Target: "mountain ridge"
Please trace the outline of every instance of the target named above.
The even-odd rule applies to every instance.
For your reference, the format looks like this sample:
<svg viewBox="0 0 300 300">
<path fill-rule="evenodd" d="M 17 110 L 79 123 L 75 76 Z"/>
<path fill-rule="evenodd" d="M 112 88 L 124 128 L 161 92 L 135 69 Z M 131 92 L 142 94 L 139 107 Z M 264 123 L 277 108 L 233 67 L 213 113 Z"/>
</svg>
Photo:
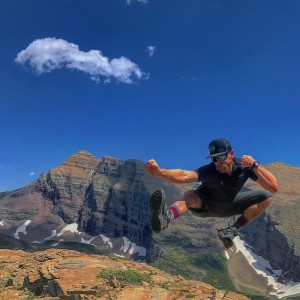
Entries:
<svg viewBox="0 0 300 300">
<path fill-rule="evenodd" d="M 214 280 L 214 274 L 223 274 L 222 284 L 232 289 L 225 281 L 230 281 L 226 274 L 226 261 L 223 248 L 216 235 L 219 226 L 227 226 L 222 219 L 199 219 L 189 213 L 172 223 L 169 229 L 159 235 L 152 235 L 148 202 L 151 193 L 161 187 L 165 189 L 168 205 L 177 200 L 185 191 L 196 188 L 194 184 L 169 184 L 154 178 L 145 172 L 145 163 L 136 159 L 122 160 L 106 155 L 100 160 L 85 150 L 80 150 L 66 159 L 62 164 L 40 175 L 38 179 L 25 187 L 9 192 L 0 193 L 0 232 L 30 243 L 37 242 L 40 246 L 57 247 L 70 247 L 71 241 L 94 250 L 122 255 L 135 260 L 145 261 L 173 273 L 190 275 L 195 278 L 210 282 Z M 273 203 L 267 211 L 267 215 L 263 215 L 243 229 L 246 243 L 260 255 L 271 262 L 284 273 L 290 268 L 289 277 L 277 279 L 287 283 L 293 279 L 298 280 L 300 272 L 298 252 L 300 248 L 297 238 L 300 226 L 295 219 L 294 223 L 295 231 L 291 230 L 290 219 L 286 214 L 295 214 L 300 197 L 298 183 L 300 179 L 300 169 L 280 162 L 264 165 L 277 177 L 280 187 L 280 192 L 274 195 Z M 253 189 L 261 188 L 254 182 L 248 181 L 246 187 Z M 176 257 L 185 264 L 184 270 L 175 264 Z M 231 270 L 232 276 L 240 270 Z M 293 261 L 295 265 L 290 265 L 288 261 Z M 196 255 L 200 248 L 201 256 Z M 273 245 L 268 246 L 265 241 Z M 281 242 L 277 243 L 278 238 Z"/>
</svg>

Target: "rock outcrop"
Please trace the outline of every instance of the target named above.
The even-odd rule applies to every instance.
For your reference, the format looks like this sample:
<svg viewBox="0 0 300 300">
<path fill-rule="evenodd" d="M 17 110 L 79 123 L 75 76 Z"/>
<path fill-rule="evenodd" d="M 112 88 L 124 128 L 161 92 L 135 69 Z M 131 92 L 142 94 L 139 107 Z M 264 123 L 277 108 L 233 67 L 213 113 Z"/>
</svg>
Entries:
<svg viewBox="0 0 300 300">
<path fill-rule="evenodd" d="M 37 181 L 23 188 L 12 192 L 0 193 L 1 204 L 0 215 L 0 233 L 6 234 L 30 243 L 48 244 L 48 246 L 55 246 L 70 242 L 75 242 L 89 244 L 98 248 L 105 253 L 109 250 L 126 257 L 146 261 L 151 261 L 152 234 L 150 227 L 150 215 L 148 204 L 150 194 L 161 185 L 159 181 L 145 173 L 145 164 L 136 160 L 128 160 L 124 161 L 108 156 L 100 160 L 85 151 L 80 151 L 70 157 L 59 166 L 52 169 L 46 174 L 41 174 Z M 167 195 L 173 195 L 179 191 L 171 185 L 166 188 Z"/>
<path fill-rule="evenodd" d="M 53 206 L 52 213 L 61 217 L 65 223 L 69 224 L 74 222 L 78 217 L 78 212 L 81 208 L 83 199 L 84 199 L 86 192 L 90 185 L 93 179 L 93 175 L 99 164 L 101 161 L 85 151 L 80 151 L 70 157 L 59 166 L 50 170 L 47 174 L 42 174 L 38 180 L 36 188 L 42 195 L 44 199 L 51 200 Z"/>
<path fill-rule="evenodd" d="M 60 250 L 53 250 L 31 253 L 18 250 L 0 250 L 0 299 L 33 299 L 36 295 L 43 299 L 83 299 L 92 300 L 96 299 L 127 300 L 146 300 L 154 299 L 161 300 L 182 299 L 239 300 L 248 300 L 245 296 L 225 290 L 219 290 L 207 284 L 192 280 L 186 280 L 180 276 L 173 276 L 148 265 L 136 263 L 122 259 L 98 255 L 87 255 L 76 251 Z"/>
<path fill-rule="evenodd" d="M 264 213 L 260 218 L 251 223 L 240 232 L 244 232 L 244 240 L 252 249 L 255 254 L 267 260 L 271 265 L 273 270 L 281 270 L 281 274 L 278 278 L 278 281 L 286 285 L 289 281 L 300 282 L 300 257 L 295 254 L 295 246 L 293 242 L 286 237 L 283 233 L 278 230 L 278 224 L 272 220 L 271 216 Z"/>
<path fill-rule="evenodd" d="M 280 189 L 278 193 L 273 196 L 273 202 L 266 212 L 258 218 L 243 228 L 244 238 L 245 242 L 252 247 L 252 251 L 257 255 L 262 257 L 268 261 L 271 265 L 273 270 L 281 270 L 281 275 L 278 279 L 279 282 L 286 283 L 292 280 L 295 282 L 300 282 L 300 242 L 299 238 L 300 230 L 300 221 L 298 214 L 300 207 L 300 169 L 292 166 L 281 163 L 274 163 L 266 166 L 275 176 L 278 182 Z M 262 189 L 253 182 L 249 181 L 247 187 L 254 189 Z"/>
<path fill-rule="evenodd" d="M 150 243 L 151 230 L 150 229 L 150 216 L 148 206 L 149 192 L 142 178 L 144 174 L 144 165 L 140 162 L 132 160 L 122 161 L 109 157 L 105 157 L 99 164 L 93 176 L 93 180 L 87 189 L 78 217 L 79 229 L 88 233 L 94 236 L 101 233 L 107 236 L 112 237 L 126 236 L 133 242 L 138 243 L 144 247 L 148 248 Z"/>
</svg>

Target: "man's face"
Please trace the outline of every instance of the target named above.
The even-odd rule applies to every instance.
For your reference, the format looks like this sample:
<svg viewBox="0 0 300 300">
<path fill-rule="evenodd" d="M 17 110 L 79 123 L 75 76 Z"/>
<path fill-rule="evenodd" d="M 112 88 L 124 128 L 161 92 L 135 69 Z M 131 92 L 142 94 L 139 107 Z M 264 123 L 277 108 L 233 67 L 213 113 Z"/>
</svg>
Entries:
<svg viewBox="0 0 300 300">
<path fill-rule="evenodd" d="M 228 154 L 226 159 L 222 161 L 217 159 L 217 160 L 218 161 L 214 162 L 216 169 L 219 173 L 225 173 L 230 174 L 232 172 L 232 168 L 234 153 L 233 151 L 230 151 Z"/>
</svg>

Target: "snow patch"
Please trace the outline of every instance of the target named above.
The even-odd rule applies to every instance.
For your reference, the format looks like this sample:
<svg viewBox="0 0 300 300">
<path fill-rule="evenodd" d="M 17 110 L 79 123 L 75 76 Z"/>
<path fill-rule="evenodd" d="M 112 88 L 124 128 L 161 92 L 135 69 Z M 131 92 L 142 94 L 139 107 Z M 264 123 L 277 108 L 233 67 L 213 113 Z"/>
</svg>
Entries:
<svg viewBox="0 0 300 300">
<path fill-rule="evenodd" d="M 227 259 L 228 261 L 229 259 L 230 258 L 228 253 L 226 252 L 228 251 L 224 251 L 225 256 Z"/>
<path fill-rule="evenodd" d="M 141 256 L 144 256 L 145 258 L 146 254 L 146 249 L 144 247 L 138 246 L 134 243 L 132 243 L 131 246 L 131 248 L 129 252 L 130 255 L 137 253 Z"/>
<path fill-rule="evenodd" d="M 146 248 L 139 246 L 138 247 L 135 243 L 131 243 L 131 242 L 127 237 L 123 237 L 123 240 L 124 242 L 121 248 L 125 254 L 129 249 L 129 253 L 131 255 L 137 253 L 141 256 L 146 256 L 146 252 L 147 252 Z M 131 246 L 130 250 L 129 248 L 130 246 Z"/>
<path fill-rule="evenodd" d="M 125 256 L 121 255 L 119 255 L 115 253 L 114 256 L 122 258 L 127 258 Z"/>
<path fill-rule="evenodd" d="M 52 232 L 51 236 L 50 236 L 44 239 L 46 240 L 51 238 L 57 235 L 57 231 L 56 230 L 52 230 Z"/>
<path fill-rule="evenodd" d="M 278 277 L 282 274 L 282 270 L 273 270 L 269 262 L 260 256 L 257 255 L 251 251 L 251 247 L 238 237 L 234 237 L 234 243 L 237 250 L 236 254 L 239 250 L 243 254 L 251 266 L 253 267 L 257 274 L 264 276 L 268 280 L 268 284 L 272 285 L 276 291 L 276 292 L 270 294 L 281 298 L 298 294 L 300 294 L 300 283 L 290 281 L 285 285 L 277 282 Z"/>
<path fill-rule="evenodd" d="M 59 241 L 51 245 L 53 247 L 57 246 L 59 243 L 60 242 L 64 241 L 64 239 L 60 239 Z"/>
<path fill-rule="evenodd" d="M 76 223 L 71 223 L 73 224 L 68 224 L 67 226 L 63 228 L 59 234 L 57 234 L 58 237 L 64 233 L 67 232 L 76 233 L 80 234 L 80 232 L 78 230 L 78 224 Z"/>
<path fill-rule="evenodd" d="M 82 238 L 81 239 L 80 243 L 88 244 L 92 244 L 90 243 L 96 238 L 94 237 L 90 238 L 92 239 L 86 240 Z"/>
<path fill-rule="evenodd" d="M 275 295 L 279 298 L 287 297 L 290 296 L 300 294 L 300 283 L 296 283 L 296 282 L 291 281 L 286 285 L 279 283 L 278 282 L 274 288 L 276 289 L 276 293 L 271 293 L 271 295 Z"/>
<path fill-rule="evenodd" d="M 126 253 L 131 243 L 129 239 L 125 237 L 123 237 L 123 242 L 124 242 L 121 248 L 121 250 L 125 251 L 123 252 Z"/>
<path fill-rule="evenodd" d="M 30 243 L 35 244 L 41 244 L 42 242 L 43 241 L 39 241 L 35 240 Z"/>
<path fill-rule="evenodd" d="M 4 221 L 1 221 L 0 224 L 2 226 L 4 226 L 4 222 L 3 224 Z"/>
<path fill-rule="evenodd" d="M 15 235 L 14 233 L 14 238 L 19 240 L 20 239 L 19 234 L 22 233 L 25 235 L 27 235 L 26 227 L 30 224 L 31 220 L 27 220 L 23 225 L 20 225 L 17 229 Z"/>
<path fill-rule="evenodd" d="M 108 238 L 102 234 L 100 234 L 100 236 L 105 243 L 109 245 L 112 250 L 113 246 L 112 243 L 111 243 L 109 238 Z"/>
<path fill-rule="evenodd" d="M 56 230 L 52 230 L 52 232 L 51 236 L 47 237 L 43 240 L 42 241 L 38 241 L 36 240 L 31 242 L 31 243 L 36 244 L 40 244 L 47 240 L 51 239 L 52 237 L 56 236 L 57 232 L 56 234 Z"/>
</svg>

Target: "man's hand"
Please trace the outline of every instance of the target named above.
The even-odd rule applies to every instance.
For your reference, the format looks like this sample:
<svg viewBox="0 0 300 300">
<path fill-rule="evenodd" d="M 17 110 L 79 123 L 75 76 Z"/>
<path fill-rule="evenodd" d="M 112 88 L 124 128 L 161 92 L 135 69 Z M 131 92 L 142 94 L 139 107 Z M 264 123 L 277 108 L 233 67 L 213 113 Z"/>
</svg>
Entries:
<svg viewBox="0 0 300 300">
<path fill-rule="evenodd" d="M 252 157 L 247 155 L 243 155 L 241 159 L 241 166 L 242 168 L 251 167 L 255 161 L 256 160 Z"/>
<path fill-rule="evenodd" d="M 152 159 L 148 161 L 146 165 L 146 170 L 149 174 L 153 176 L 157 176 L 161 175 L 161 170 L 159 166 L 154 159 Z"/>
<path fill-rule="evenodd" d="M 254 169 L 254 171 L 258 178 L 256 182 L 266 190 L 272 193 L 275 193 L 279 191 L 279 188 L 275 177 L 267 170 L 262 166 L 260 164 L 260 167 Z M 250 156 L 244 155 L 241 159 L 241 167 L 243 168 L 247 167 L 251 167 L 255 161 L 255 159 Z"/>
</svg>

